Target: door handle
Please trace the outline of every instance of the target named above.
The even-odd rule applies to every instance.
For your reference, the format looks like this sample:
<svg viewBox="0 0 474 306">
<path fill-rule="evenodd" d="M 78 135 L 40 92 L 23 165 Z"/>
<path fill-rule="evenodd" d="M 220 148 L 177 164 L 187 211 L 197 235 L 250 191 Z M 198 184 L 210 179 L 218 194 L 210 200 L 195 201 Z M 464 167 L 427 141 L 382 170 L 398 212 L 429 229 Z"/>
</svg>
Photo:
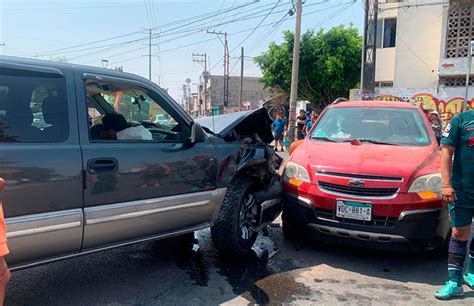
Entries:
<svg viewBox="0 0 474 306">
<path fill-rule="evenodd" d="M 117 171 L 118 169 L 118 161 L 114 158 L 95 158 L 97 159 L 92 159 L 88 161 L 87 166 L 88 172 L 92 174 L 104 174 L 113 173 Z"/>
</svg>

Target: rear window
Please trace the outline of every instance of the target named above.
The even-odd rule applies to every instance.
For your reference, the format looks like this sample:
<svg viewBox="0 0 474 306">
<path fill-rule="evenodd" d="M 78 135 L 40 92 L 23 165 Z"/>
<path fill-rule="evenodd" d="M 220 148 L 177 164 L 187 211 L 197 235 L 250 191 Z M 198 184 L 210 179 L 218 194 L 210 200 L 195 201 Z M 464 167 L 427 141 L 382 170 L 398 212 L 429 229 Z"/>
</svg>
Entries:
<svg viewBox="0 0 474 306">
<path fill-rule="evenodd" d="M 68 138 L 69 131 L 68 120 L 68 113 L 66 93 L 65 78 L 59 75 L 11 69 L 0 68 L 0 142 L 29 143 L 63 142 Z"/>
<path fill-rule="evenodd" d="M 344 142 L 356 139 L 375 143 L 412 146 L 423 146 L 431 144 L 431 140 L 425 123 L 419 111 L 415 109 L 391 108 L 361 108 L 349 107 L 347 108 L 334 108 L 328 109 L 312 131 L 311 138 L 316 141 L 333 141 Z"/>
</svg>

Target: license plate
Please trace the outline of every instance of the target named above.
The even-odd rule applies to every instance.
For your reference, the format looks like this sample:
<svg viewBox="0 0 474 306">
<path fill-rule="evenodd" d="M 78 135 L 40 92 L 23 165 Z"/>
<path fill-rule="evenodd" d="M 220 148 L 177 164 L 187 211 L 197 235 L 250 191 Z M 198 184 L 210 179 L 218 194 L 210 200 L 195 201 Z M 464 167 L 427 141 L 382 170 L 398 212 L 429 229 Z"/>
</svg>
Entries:
<svg viewBox="0 0 474 306">
<path fill-rule="evenodd" d="M 372 205 L 367 203 L 355 202 L 350 201 L 336 200 L 336 216 L 342 218 L 352 219 L 366 221 L 371 221 L 372 213 Z"/>
</svg>

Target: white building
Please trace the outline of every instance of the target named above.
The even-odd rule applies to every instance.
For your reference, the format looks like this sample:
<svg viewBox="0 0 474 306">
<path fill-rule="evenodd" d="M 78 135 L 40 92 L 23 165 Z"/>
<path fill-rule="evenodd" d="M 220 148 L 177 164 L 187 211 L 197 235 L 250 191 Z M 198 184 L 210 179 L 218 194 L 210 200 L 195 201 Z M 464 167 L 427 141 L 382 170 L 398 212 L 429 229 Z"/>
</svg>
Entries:
<svg viewBox="0 0 474 306">
<path fill-rule="evenodd" d="M 465 82 L 467 71 L 467 54 L 469 42 L 474 39 L 474 0 L 380 0 L 377 35 L 376 68 L 376 95 L 378 99 L 391 100 L 415 100 L 425 108 L 431 110 L 436 108 L 440 113 L 445 121 L 449 120 L 453 114 L 458 113 L 461 109 L 465 95 Z M 469 87 L 468 103 L 474 98 L 474 87 Z M 353 98 L 359 97 L 357 91 Z M 474 75 L 470 84 L 474 83 Z"/>
</svg>

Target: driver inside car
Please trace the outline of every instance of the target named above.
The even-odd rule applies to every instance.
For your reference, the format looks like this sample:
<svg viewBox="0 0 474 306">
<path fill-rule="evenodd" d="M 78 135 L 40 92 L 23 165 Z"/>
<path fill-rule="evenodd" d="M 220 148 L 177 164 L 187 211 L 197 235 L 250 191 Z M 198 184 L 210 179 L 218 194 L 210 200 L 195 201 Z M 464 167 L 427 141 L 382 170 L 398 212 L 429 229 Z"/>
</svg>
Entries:
<svg viewBox="0 0 474 306">
<path fill-rule="evenodd" d="M 135 126 L 131 126 L 123 115 L 116 113 L 108 113 L 102 118 L 103 130 L 104 134 L 107 138 L 105 139 L 116 140 L 153 140 L 151 132 L 141 125 Z"/>
</svg>

